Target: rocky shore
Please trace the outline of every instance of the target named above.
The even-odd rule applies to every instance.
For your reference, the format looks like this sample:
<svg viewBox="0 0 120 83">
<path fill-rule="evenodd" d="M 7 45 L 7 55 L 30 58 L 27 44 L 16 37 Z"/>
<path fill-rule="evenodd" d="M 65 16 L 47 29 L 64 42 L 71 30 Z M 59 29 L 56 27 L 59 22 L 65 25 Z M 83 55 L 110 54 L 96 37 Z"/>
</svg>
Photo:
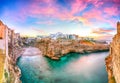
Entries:
<svg viewBox="0 0 120 83">
<path fill-rule="evenodd" d="M 106 69 L 108 73 L 108 77 L 109 83 L 120 83 L 120 22 L 118 22 L 117 25 L 117 33 L 114 37 L 112 42 L 110 46 L 110 52 L 109 56 L 107 56 L 105 60 L 106 62 Z"/>
<path fill-rule="evenodd" d="M 49 39 L 42 39 L 38 41 L 37 42 L 35 45 L 35 47 L 39 48 L 42 53 L 42 55 L 49 57 L 52 59 L 58 60 L 60 57 L 71 52 L 82 53 L 87 53 L 101 51 L 107 51 L 109 50 L 109 46 L 110 45 L 106 44 L 97 43 L 93 41 L 81 40 L 82 41 L 74 40 L 54 40 L 47 38 Z"/>
</svg>

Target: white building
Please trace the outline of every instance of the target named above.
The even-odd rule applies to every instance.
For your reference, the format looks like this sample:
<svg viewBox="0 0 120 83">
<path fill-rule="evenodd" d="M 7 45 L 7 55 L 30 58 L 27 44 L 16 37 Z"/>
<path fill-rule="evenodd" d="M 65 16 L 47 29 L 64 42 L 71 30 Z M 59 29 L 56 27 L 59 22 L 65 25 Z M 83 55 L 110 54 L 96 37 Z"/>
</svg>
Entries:
<svg viewBox="0 0 120 83">
<path fill-rule="evenodd" d="M 2 50 L 2 54 L 6 54 L 7 57 L 8 55 L 8 27 L 1 22 L 3 21 L 0 21 L 0 50 Z"/>
</svg>

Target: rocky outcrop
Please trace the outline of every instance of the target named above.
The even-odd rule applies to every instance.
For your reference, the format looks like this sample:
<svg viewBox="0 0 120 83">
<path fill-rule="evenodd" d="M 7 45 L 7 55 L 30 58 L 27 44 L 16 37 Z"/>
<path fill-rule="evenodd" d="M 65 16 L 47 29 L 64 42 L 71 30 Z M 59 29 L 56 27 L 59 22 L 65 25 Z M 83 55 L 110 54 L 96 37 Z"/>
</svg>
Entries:
<svg viewBox="0 0 120 83">
<path fill-rule="evenodd" d="M 38 41 L 35 46 L 38 48 L 39 48 L 43 55 L 50 57 L 52 59 L 58 59 L 62 56 L 71 52 L 84 53 L 94 52 L 99 51 L 105 51 L 109 50 L 109 45 L 105 44 L 96 43 L 92 41 L 88 41 L 84 40 L 85 41 L 73 40 L 57 40 L 45 39 L 41 39 L 43 40 Z"/>
<path fill-rule="evenodd" d="M 110 53 L 108 57 L 107 55 L 105 62 L 106 60 L 106 68 L 108 73 L 108 77 L 109 83 L 120 83 L 120 22 L 118 22 L 117 25 L 117 33 L 114 37 L 112 42 L 110 46 Z"/>
</svg>

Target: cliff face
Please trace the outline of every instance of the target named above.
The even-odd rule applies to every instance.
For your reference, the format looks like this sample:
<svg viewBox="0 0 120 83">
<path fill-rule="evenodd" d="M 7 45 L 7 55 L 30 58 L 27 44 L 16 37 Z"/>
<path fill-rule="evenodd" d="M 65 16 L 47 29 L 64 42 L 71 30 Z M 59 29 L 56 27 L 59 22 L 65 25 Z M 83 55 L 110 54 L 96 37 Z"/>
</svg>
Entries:
<svg viewBox="0 0 120 83">
<path fill-rule="evenodd" d="M 106 59 L 106 67 L 108 74 L 109 83 L 120 83 L 120 22 L 118 22 L 117 25 L 117 33 L 114 37 L 112 42 L 110 46 L 110 53 L 108 57 Z"/>
<path fill-rule="evenodd" d="M 100 51 L 107 51 L 109 49 L 109 45 L 105 44 L 96 43 L 91 41 L 85 41 L 84 39 L 84 43 L 81 39 L 81 41 L 75 40 L 55 40 L 47 39 L 43 39 L 39 41 L 37 41 L 35 46 L 38 48 L 39 48 L 43 55 L 50 57 L 52 59 L 58 59 L 62 56 L 68 53 L 73 52 L 82 53 L 86 53 Z"/>
</svg>

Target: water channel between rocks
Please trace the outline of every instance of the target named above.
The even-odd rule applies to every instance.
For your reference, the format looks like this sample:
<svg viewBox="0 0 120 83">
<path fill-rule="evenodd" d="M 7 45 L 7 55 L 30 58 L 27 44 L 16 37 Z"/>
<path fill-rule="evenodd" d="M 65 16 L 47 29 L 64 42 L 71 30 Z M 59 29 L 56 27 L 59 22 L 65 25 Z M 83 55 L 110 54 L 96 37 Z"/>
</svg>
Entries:
<svg viewBox="0 0 120 83">
<path fill-rule="evenodd" d="M 43 55 L 24 56 L 20 57 L 17 62 L 17 64 L 21 70 L 22 75 L 20 79 L 22 80 L 22 83 L 108 83 L 107 77 L 107 73 L 105 67 L 105 58 L 108 54 L 108 52 L 96 52 L 98 53 L 82 54 L 74 53 L 70 53 L 62 57 L 59 61 L 52 60 L 49 58 L 41 56 Z"/>
</svg>

